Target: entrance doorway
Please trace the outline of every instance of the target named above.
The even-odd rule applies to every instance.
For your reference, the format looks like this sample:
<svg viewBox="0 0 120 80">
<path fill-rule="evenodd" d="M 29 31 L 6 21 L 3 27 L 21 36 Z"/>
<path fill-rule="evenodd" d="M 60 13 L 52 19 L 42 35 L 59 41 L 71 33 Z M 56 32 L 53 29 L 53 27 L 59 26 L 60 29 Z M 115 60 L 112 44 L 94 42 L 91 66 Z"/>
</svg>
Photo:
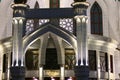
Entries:
<svg viewBox="0 0 120 80">
<path fill-rule="evenodd" d="M 60 64 L 59 66 L 58 61 L 57 50 L 54 48 L 47 48 L 46 51 L 46 55 L 44 69 L 47 70 L 59 70 L 60 68 Z"/>
</svg>

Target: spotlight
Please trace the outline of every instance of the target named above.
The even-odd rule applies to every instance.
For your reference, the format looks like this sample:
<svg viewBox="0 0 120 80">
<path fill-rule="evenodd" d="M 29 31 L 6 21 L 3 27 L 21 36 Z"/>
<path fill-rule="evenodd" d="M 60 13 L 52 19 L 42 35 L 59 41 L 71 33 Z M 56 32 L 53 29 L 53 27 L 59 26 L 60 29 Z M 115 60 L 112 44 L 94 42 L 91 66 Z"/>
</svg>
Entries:
<svg viewBox="0 0 120 80">
<path fill-rule="evenodd" d="M 72 80 L 72 77 L 70 77 L 66 80 Z"/>
<path fill-rule="evenodd" d="M 51 79 L 51 80 L 55 80 L 52 76 Z"/>
<path fill-rule="evenodd" d="M 37 78 L 33 77 L 33 80 L 39 80 Z"/>
</svg>

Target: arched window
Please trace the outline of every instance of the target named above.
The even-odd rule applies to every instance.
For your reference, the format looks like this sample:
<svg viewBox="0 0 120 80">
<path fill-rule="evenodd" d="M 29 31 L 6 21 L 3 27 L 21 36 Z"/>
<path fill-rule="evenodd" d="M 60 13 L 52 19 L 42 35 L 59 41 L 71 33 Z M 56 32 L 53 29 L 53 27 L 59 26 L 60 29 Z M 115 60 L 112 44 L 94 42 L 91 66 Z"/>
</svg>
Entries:
<svg viewBox="0 0 120 80">
<path fill-rule="evenodd" d="M 50 8 L 59 8 L 59 6 L 60 0 L 50 0 Z"/>
<path fill-rule="evenodd" d="M 39 4 L 37 0 L 34 7 L 35 9 L 39 9 Z"/>
<path fill-rule="evenodd" d="M 101 8 L 97 2 L 95 2 L 92 7 L 91 10 L 90 15 L 91 13 L 91 34 L 103 35 L 103 31 L 102 18 L 102 12 Z"/>
<path fill-rule="evenodd" d="M 39 19 L 34 19 L 34 29 L 38 28 L 39 26 Z M 39 9 L 39 4 L 37 0 L 34 7 L 35 9 Z"/>
<path fill-rule="evenodd" d="M 3 73 L 7 72 L 6 71 L 6 54 L 4 54 L 3 57 Z"/>
<path fill-rule="evenodd" d="M 50 20 L 46 19 L 27 19 L 26 25 L 25 34 L 29 34 L 30 33 L 36 29 L 43 24 L 48 22 Z M 34 8 L 35 9 L 39 9 L 40 7 L 38 1 L 36 1 Z"/>
</svg>

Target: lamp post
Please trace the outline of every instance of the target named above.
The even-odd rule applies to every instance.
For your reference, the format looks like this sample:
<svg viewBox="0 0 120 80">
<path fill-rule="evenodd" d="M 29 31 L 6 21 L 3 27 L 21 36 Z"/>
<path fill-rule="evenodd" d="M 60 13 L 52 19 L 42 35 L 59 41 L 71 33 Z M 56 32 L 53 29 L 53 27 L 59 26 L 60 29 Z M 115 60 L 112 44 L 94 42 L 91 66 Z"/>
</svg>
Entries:
<svg viewBox="0 0 120 80">
<path fill-rule="evenodd" d="M 77 61 L 75 68 L 74 68 L 76 79 L 77 80 L 89 80 L 89 75 L 88 60 L 88 52 L 87 37 L 87 20 L 88 22 L 87 14 L 86 12 L 89 5 L 88 1 L 87 3 L 86 0 L 74 0 L 74 4 L 73 2 L 72 4 L 74 11 L 75 16 L 74 17 L 76 21 L 76 29 L 77 45 L 77 54 L 76 59 L 77 57 L 76 61 L 77 59 L 76 63 Z"/>
<path fill-rule="evenodd" d="M 23 38 L 22 34 L 23 36 L 23 29 L 25 18 L 25 11 L 28 7 L 28 5 L 24 4 L 28 1 L 26 0 L 14 0 L 14 4 L 12 5 L 13 11 L 13 30 L 12 28 L 13 32 L 12 30 L 13 34 L 12 32 L 13 39 L 13 43 L 12 41 L 13 45 L 13 49 L 12 53 L 13 51 L 12 61 L 12 65 L 10 69 L 11 75 L 12 80 L 25 80 L 25 68 L 23 58 L 24 53 L 23 55 L 23 48 L 22 50 L 23 46 L 22 48 L 23 41 L 22 36 Z"/>
</svg>

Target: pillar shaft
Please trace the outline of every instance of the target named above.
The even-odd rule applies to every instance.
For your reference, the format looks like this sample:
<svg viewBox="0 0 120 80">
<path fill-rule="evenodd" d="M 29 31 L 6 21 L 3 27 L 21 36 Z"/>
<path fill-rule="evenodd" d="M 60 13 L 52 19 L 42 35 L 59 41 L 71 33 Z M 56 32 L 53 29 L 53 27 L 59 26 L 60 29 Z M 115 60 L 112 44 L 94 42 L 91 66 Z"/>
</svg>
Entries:
<svg viewBox="0 0 120 80">
<path fill-rule="evenodd" d="M 12 53 L 13 51 L 12 60 L 12 67 L 10 69 L 11 76 L 12 80 L 25 80 L 25 70 L 23 56 L 24 56 L 23 51 L 23 30 L 25 18 L 25 10 L 26 10 L 28 6 L 25 4 L 19 3 L 21 4 L 14 4 L 12 5 L 13 11 L 13 34 L 12 32 L 13 39 L 13 43 L 12 41 L 13 45 L 13 49 Z"/>
<path fill-rule="evenodd" d="M 13 21 L 13 53 L 14 57 L 13 55 L 13 59 L 12 63 L 13 61 L 12 66 L 23 66 L 22 58 L 23 59 L 22 57 L 23 55 L 22 42 L 22 30 L 23 26 L 22 28 L 23 24 L 23 20 L 25 19 L 21 18 L 14 18 Z"/>
<path fill-rule="evenodd" d="M 25 24 L 24 25 L 25 19 L 25 12 L 28 7 L 28 5 L 24 4 L 14 4 L 12 5 L 13 11 L 13 34 L 12 32 L 13 38 L 13 55 L 12 62 L 12 66 L 24 66 L 23 63 L 23 54 L 24 56 L 23 51 L 23 46 L 22 48 L 23 44 L 22 46 L 23 42 L 23 38 L 22 40 L 23 34 L 23 28 Z"/>
<path fill-rule="evenodd" d="M 44 75 L 42 74 L 44 74 L 43 67 L 44 66 L 40 66 L 39 69 L 39 80 L 43 80 Z"/>
<path fill-rule="evenodd" d="M 76 61 L 79 66 L 84 66 L 82 65 L 88 66 L 88 50 L 87 41 L 88 43 L 87 38 L 87 22 L 88 20 L 87 19 L 86 12 L 89 5 L 89 3 L 85 2 L 74 2 L 72 5 L 74 9 L 75 13 L 75 17 L 74 17 L 76 20 L 76 30 L 77 44 L 77 54 L 79 54 L 75 57 L 79 60 L 77 61 Z"/>
<path fill-rule="evenodd" d="M 100 80 L 101 75 L 100 71 L 101 73 L 100 68 L 100 55 L 99 51 L 96 51 L 96 55 L 97 63 L 97 80 Z"/>
<path fill-rule="evenodd" d="M 87 36 L 87 19 L 86 12 L 89 5 L 89 3 L 88 3 L 84 1 L 85 2 L 77 1 L 79 2 L 74 2 L 72 5 L 74 9 L 75 16 L 74 17 L 76 21 L 76 30 L 77 44 L 77 54 L 76 58 L 79 59 L 75 62 L 78 62 L 74 69 L 76 80 L 89 80 L 89 74 L 88 59 L 88 48 L 87 41 L 88 43 L 87 39 L 88 41 Z"/>
<path fill-rule="evenodd" d="M 87 46 L 88 48 L 87 43 L 87 26 L 86 28 L 87 21 L 87 17 L 85 16 L 77 16 L 76 18 L 75 16 L 77 23 L 76 21 L 77 27 L 76 25 L 77 29 L 76 33 L 78 34 L 76 34 L 77 40 L 77 46 L 78 50 L 77 48 L 78 52 L 77 50 L 78 54 L 78 61 L 79 59 L 78 63 L 79 61 L 78 65 L 86 65 L 87 67 L 88 63 L 88 51 Z"/>
<path fill-rule="evenodd" d="M 10 70 L 11 60 L 11 47 L 7 47 L 10 48 L 10 49 L 7 49 L 7 67 L 6 76 L 6 80 L 10 80 Z"/>
<path fill-rule="evenodd" d="M 0 52 L 1 56 L 0 54 L 0 66 L 1 64 L 0 69 L 0 80 L 2 80 L 2 77 L 3 73 L 2 75 L 3 69 L 3 53 Z M 0 44 L 0 46 L 1 46 L 1 45 Z"/>
<path fill-rule="evenodd" d="M 60 80 L 64 80 L 65 74 L 65 69 L 63 64 L 60 69 Z"/>
<path fill-rule="evenodd" d="M 111 78 L 110 74 L 111 72 L 111 67 L 110 62 L 111 64 L 110 59 L 110 53 L 111 52 L 107 53 L 108 58 L 107 62 L 108 60 L 108 80 L 112 79 Z"/>
</svg>

